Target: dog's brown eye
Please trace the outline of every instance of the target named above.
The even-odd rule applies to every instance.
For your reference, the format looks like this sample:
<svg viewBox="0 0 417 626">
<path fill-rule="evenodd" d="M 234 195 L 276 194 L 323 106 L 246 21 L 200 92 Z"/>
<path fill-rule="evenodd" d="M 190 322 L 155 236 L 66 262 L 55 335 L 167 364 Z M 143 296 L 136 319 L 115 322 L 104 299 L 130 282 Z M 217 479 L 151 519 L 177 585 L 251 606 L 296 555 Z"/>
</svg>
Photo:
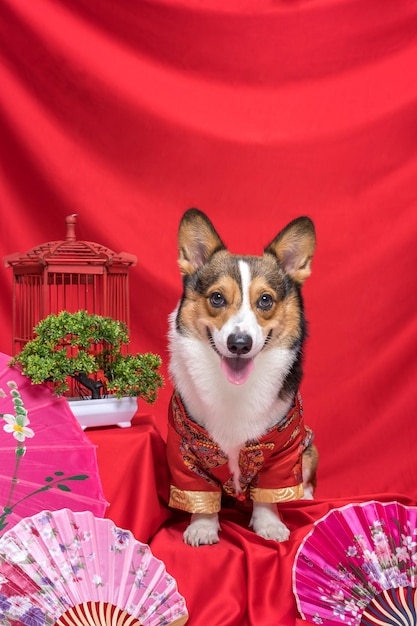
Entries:
<svg viewBox="0 0 417 626">
<path fill-rule="evenodd" d="M 261 295 L 257 302 L 257 307 L 263 311 L 267 311 L 271 309 L 274 303 L 273 299 L 271 295 L 267 293 Z"/>
<path fill-rule="evenodd" d="M 209 297 L 209 301 L 212 306 L 216 308 L 218 308 L 222 307 L 226 305 L 226 301 L 221 292 L 216 291 L 212 293 Z"/>
</svg>

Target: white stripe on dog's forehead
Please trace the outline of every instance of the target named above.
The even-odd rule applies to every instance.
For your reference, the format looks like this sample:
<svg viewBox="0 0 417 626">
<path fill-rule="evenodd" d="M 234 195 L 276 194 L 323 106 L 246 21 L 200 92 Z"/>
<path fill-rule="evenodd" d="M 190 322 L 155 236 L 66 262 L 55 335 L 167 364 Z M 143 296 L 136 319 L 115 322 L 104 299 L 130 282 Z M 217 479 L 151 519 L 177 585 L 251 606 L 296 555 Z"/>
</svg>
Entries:
<svg viewBox="0 0 417 626">
<path fill-rule="evenodd" d="M 238 261 L 238 265 L 241 277 L 242 302 L 239 310 L 234 318 L 234 321 L 241 332 L 246 332 L 255 337 L 257 324 L 255 315 L 251 307 L 250 296 L 250 287 L 252 278 L 249 263 L 243 260 Z"/>
<path fill-rule="evenodd" d="M 250 287 L 252 278 L 249 263 L 243 260 L 239 260 L 238 265 L 241 278 L 241 284 L 242 300 L 239 308 L 235 315 L 230 318 L 223 327 L 222 332 L 224 332 L 226 337 L 230 332 L 240 332 L 250 334 L 255 343 L 257 339 L 260 331 L 254 311 L 252 309 L 250 301 Z"/>
<path fill-rule="evenodd" d="M 239 268 L 241 277 L 242 299 L 242 307 L 250 307 L 249 288 L 250 290 L 251 275 L 250 268 L 248 263 L 242 260 L 238 261 Z"/>
</svg>

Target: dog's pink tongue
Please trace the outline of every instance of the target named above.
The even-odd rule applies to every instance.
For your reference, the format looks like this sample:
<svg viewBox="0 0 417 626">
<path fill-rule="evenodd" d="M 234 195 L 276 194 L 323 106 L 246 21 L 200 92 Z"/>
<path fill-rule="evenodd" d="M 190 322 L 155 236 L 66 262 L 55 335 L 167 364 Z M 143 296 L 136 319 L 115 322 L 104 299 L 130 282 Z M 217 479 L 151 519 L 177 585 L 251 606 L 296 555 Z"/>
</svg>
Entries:
<svg viewBox="0 0 417 626">
<path fill-rule="evenodd" d="M 254 366 L 253 359 L 237 357 L 231 358 L 222 357 L 221 362 L 221 368 L 225 373 L 229 382 L 238 385 L 245 383 L 253 369 Z"/>
</svg>

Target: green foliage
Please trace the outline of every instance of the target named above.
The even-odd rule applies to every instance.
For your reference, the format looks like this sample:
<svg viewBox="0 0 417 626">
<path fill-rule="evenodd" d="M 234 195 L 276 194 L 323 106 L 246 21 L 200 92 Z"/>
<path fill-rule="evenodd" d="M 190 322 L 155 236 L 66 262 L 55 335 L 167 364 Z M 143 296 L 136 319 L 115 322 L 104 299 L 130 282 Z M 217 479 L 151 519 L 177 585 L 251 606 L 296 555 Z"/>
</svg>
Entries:
<svg viewBox="0 0 417 626">
<path fill-rule="evenodd" d="M 129 341 L 129 332 L 125 323 L 111 318 L 88 313 L 83 310 L 73 313 L 63 311 L 57 315 L 52 314 L 42 320 L 34 329 L 35 336 L 11 361 L 11 365 L 20 364 L 23 373 L 31 379 L 33 383 L 52 382 L 56 395 L 61 395 L 68 390 L 68 376 L 75 379 L 83 385 L 86 377 L 90 377 L 93 383 L 95 374 L 104 376 L 107 390 L 118 397 L 125 396 L 139 396 L 152 405 L 156 401 L 159 388 L 164 384 L 163 378 L 159 371 L 161 360 L 160 356 L 150 353 L 126 354 Z"/>
</svg>

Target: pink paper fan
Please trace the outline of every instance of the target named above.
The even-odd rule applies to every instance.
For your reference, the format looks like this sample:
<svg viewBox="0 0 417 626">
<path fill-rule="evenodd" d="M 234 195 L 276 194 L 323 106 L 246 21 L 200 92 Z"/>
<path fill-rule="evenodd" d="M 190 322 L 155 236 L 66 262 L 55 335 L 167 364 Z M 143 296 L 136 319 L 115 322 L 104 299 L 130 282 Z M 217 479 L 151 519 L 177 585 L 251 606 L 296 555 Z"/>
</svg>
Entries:
<svg viewBox="0 0 417 626">
<path fill-rule="evenodd" d="M 96 517 L 90 512 L 72 512 L 68 508 L 56 511 L 45 511 L 22 520 L 0 538 L 0 623 L 10 625 L 32 624 L 38 626 L 153 626 L 169 625 L 182 626 L 188 619 L 184 598 L 179 594 L 175 580 L 167 573 L 163 562 L 153 556 L 149 546 L 136 540 L 130 532 L 116 527 L 111 520 Z"/>
<path fill-rule="evenodd" d="M 416 626 L 417 619 L 417 507 L 409 507 L 396 502 L 384 503 L 372 501 L 361 504 L 352 504 L 331 511 L 324 517 L 317 521 L 298 549 L 293 568 L 293 588 L 299 611 L 303 619 L 318 624 L 343 624 L 348 626 L 394 624 L 398 626 Z"/>
</svg>

